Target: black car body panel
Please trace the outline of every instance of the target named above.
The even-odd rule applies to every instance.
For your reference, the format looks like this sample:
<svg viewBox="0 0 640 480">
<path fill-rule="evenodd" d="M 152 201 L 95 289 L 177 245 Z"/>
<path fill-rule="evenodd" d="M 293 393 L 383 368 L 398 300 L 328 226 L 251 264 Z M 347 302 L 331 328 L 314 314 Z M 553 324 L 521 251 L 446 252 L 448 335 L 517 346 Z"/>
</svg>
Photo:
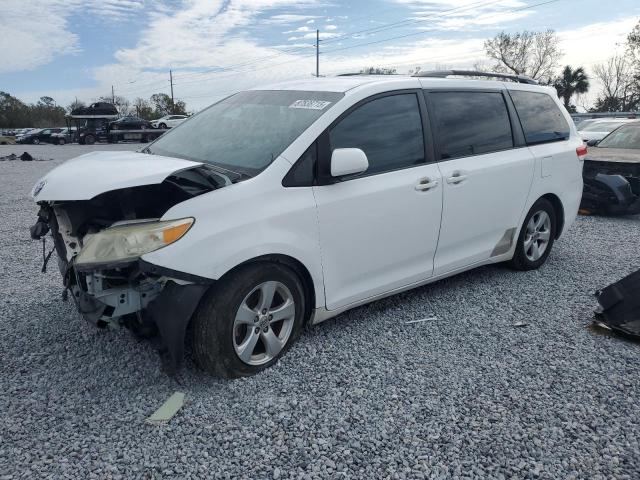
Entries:
<svg viewBox="0 0 640 480">
<path fill-rule="evenodd" d="M 591 147 L 585 160 L 583 170 L 584 190 L 581 205 L 582 210 L 592 213 L 614 215 L 627 214 L 627 215 L 640 213 L 640 150 L 630 149 L 604 148 Z"/>
</svg>

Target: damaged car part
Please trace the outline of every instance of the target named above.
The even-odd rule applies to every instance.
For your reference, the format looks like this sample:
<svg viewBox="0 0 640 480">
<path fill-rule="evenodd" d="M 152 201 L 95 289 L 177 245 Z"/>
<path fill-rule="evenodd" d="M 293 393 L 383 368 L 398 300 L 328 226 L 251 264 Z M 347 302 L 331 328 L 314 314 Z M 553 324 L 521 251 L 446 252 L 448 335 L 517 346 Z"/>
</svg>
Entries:
<svg viewBox="0 0 640 480">
<path fill-rule="evenodd" d="M 596 311 L 596 319 L 597 323 L 602 324 L 608 328 L 624 335 L 632 337 L 636 339 L 640 339 L 640 270 L 596 292 L 596 295 L 599 305 Z"/>
<path fill-rule="evenodd" d="M 595 146 L 589 149 L 584 165 L 583 173 L 584 189 L 580 208 L 583 212 L 607 215 L 632 215 L 640 213 L 640 122 L 632 122 L 618 128 L 611 133 Z"/>
</svg>

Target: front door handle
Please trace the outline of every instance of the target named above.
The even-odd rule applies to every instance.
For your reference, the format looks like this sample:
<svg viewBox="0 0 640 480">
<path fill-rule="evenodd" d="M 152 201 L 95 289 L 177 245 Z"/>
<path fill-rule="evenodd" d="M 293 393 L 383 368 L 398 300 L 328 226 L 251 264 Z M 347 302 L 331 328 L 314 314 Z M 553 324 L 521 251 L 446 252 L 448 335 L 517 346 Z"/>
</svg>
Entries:
<svg viewBox="0 0 640 480">
<path fill-rule="evenodd" d="M 452 176 L 448 177 L 446 180 L 448 184 L 458 184 L 466 180 L 467 179 L 467 175 L 462 172 L 458 171 L 454 171 L 456 172 L 453 172 Z"/>
<path fill-rule="evenodd" d="M 418 191 L 427 191 L 434 188 L 438 186 L 438 181 L 436 180 L 432 181 L 427 177 L 420 179 L 418 184 L 415 186 L 415 190 Z"/>
</svg>

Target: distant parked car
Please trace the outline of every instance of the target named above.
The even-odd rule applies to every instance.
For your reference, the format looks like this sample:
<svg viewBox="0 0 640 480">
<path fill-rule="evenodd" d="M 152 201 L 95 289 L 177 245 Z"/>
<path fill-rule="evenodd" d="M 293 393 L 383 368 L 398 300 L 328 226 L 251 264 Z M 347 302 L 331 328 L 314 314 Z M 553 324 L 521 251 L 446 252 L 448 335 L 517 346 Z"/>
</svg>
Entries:
<svg viewBox="0 0 640 480">
<path fill-rule="evenodd" d="M 581 137 L 585 142 L 601 140 L 617 128 L 627 123 L 635 121 L 631 119 L 601 119 L 581 127 L 578 132 Z"/>
<path fill-rule="evenodd" d="M 165 129 L 174 127 L 178 125 L 189 117 L 185 115 L 167 115 L 155 120 L 151 121 L 152 126 L 155 128 L 160 128 Z"/>
<path fill-rule="evenodd" d="M 72 116 L 114 116 L 119 114 L 116 108 L 113 104 L 106 102 L 97 102 L 92 104 L 87 107 L 81 107 L 74 109 L 71 113 Z"/>
<path fill-rule="evenodd" d="M 153 128 L 152 124 L 148 121 L 134 116 L 126 116 L 116 120 L 109 123 L 109 130 L 137 130 L 142 129 Z"/>
<path fill-rule="evenodd" d="M 52 134 L 50 138 L 50 143 L 54 144 L 63 145 L 67 143 L 72 143 L 77 141 L 77 128 L 64 128 L 60 132 Z"/>
<path fill-rule="evenodd" d="M 16 142 L 22 144 L 31 144 L 50 143 L 51 134 L 58 133 L 64 129 L 60 128 L 47 128 L 45 129 L 39 129 L 33 130 L 22 136 L 16 139 Z"/>
</svg>

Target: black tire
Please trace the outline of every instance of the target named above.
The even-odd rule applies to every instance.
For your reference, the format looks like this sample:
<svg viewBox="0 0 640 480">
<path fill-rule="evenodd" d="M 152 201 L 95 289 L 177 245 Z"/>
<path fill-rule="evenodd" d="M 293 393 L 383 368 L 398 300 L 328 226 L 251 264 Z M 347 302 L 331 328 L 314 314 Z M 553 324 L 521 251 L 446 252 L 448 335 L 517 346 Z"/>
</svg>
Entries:
<svg viewBox="0 0 640 480">
<path fill-rule="evenodd" d="M 33 139 L 33 144 L 36 145 L 40 144 L 40 140 L 38 138 L 34 138 L 36 139 Z"/>
<path fill-rule="evenodd" d="M 540 198 L 534 204 L 529 211 L 525 219 L 521 228 L 513 258 L 508 263 L 510 267 L 516 270 L 526 271 L 536 269 L 543 265 L 551 252 L 557 232 L 557 215 L 553 206 L 549 201 L 544 198 Z M 527 227 L 533 216 L 539 214 L 544 211 L 548 216 L 550 220 L 549 233 L 549 239 L 543 254 L 536 260 L 532 260 L 527 254 L 525 250 L 525 242 L 527 235 Z"/>
<path fill-rule="evenodd" d="M 305 303 L 304 288 L 298 275 L 289 267 L 274 263 L 255 263 L 238 268 L 212 287 L 203 299 L 193 317 L 193 355 L 196 362 L 202 369 L 214 375 L 229 379 L 253 375 L 269 367 L 278 361 L 288 350 L 299 334 L 304 321 Z M 295 305 L 295 313 L 292 330 L 285 344 L 277 355 L 269 361 L 261 365 L 251 365 L 242 361 L 236 352 L 234 345 L 234 320 L 238 309 L 247 296 L 259 285 L 273 281 L 279 282 L 286 286 L 292 295 Z"/>
<path fill-rule="evenodd" d="M 168 126 L 164 123 L 160 123 L 162 124 L 159 124 L 158 128 L 162 129 L 166 129 L 167 127 Z"/>
<path fill-rule="evenodd" d="M 66 142 L 65 139 L 61 138 L 58 140 L 58 144 L 61 145 L 65 145 Z"/>
<path fill-rule="evenodd" d="M 87 145 L 92 145 L 94 144 L 96 140 L 94 136 L 90 134 L 88 135 L 86 135 L 84 139 L 84 143 Z"/>
</svg>

